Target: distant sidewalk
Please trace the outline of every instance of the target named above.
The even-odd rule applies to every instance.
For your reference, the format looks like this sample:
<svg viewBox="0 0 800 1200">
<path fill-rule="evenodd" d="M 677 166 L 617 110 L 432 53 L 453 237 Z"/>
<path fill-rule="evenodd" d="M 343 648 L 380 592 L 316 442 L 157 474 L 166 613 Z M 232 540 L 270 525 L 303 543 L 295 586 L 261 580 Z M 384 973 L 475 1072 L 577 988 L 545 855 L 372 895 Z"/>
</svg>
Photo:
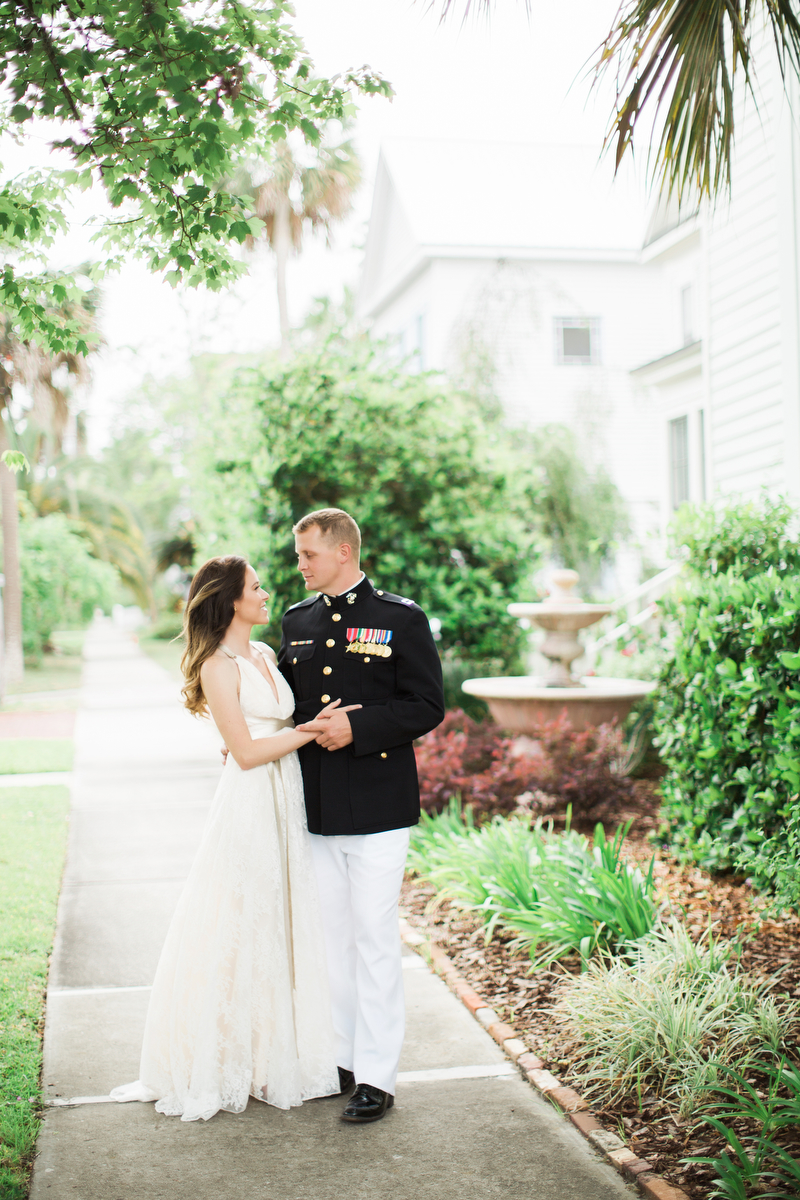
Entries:
<svg viewBox="0 0 800 1200">
<path fill-rule="evenodd" d="M 93 626 L 86 643 L 86 675 L 77 725 L 71 833 L 48 995 L 43 1080 L 50 1107 L 40 1139 L 30 1200 L 342 1200 L 371 1200 L 380 1195 L 402 1200 L 620 1200 L 634 1193 L 521 1078 L 496 1044 L 417 955 L 404 948 L 408 1026 L 395 1107 L 384 1120 L 360 1129 L 339 1121 L 342 1098 L 321 1099 L 285 1113 L 252 1100 L 243 1115 L 219 1114 L 207 1123 L 185 1123 L 158 1115 L 151 1104 L 116 1105 L 107 1096 L 112 1086 L 135 1080 L 150 984 L 168 923 L 197 845 L 220 771 L 219 739 L 207 724 L 193 720 L 179 704 L 178 684 L 108 623 Z"/>
</svg>

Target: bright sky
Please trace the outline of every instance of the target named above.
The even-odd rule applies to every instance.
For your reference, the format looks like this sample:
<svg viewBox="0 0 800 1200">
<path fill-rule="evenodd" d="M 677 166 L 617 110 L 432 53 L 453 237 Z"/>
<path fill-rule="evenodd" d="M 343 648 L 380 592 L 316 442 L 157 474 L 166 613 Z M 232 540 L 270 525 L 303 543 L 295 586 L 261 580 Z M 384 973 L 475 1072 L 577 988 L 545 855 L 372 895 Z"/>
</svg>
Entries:
<svg viewBox="0 0 800 1200">
<path fill-rule="evenodd" d="M 298 27 L 320 72 L 330 75 L 366 63 L 389 79 L 397 92 L 393 102 L 372 98 L 362 102 L 354 136 L 366 172 L 353 217 L 335 233 L 333 249 L 326 249 L 323 239 L 308 237 L 303 255 L 291 263 L 288 284 L 292 320 L 300 321 L 317 295 L 339 296 L 345 284 L 357 284 L 376 164 L 382 139 L 396 136 L 596 144 L 599 152 L 611 105 L 610 91 L 593 95 L 585 68 L 610 25 L 619 0 L 532 0 L 529 16 L 522 0 L 494 0 L 492 18 L 481 15 L 460 23 L 465 0 L 457 0 L 457 15 L 443 24 L 424 0 L 296 0 Z M 225 295 L 173 290 L 136 263 L 106 281 L 101 325 L 107 345 L 94 360 L 90 408 L 95 442 L 103 439 L 114 411 L 147 374 L 159 379 L 185 370 L 190 355 L 206 351 L 246 353 L 276 344 L 278 325 L 273 263 L 266 249 L 249 256 L 250 275 Z M 58 257 L 75 262 L 85 253 L 86 232 L 78 227 Z M 84 198 L 78 220 L 85 220 L 98 201 Z"/>
</svg>

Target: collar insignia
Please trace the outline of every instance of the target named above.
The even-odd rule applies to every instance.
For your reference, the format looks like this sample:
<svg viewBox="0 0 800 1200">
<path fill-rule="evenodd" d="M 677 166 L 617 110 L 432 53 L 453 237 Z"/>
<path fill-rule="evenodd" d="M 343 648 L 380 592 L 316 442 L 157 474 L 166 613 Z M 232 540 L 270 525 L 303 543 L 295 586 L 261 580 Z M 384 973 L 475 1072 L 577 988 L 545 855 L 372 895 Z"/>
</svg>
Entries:
<svg viewBox="0 0 800 1200">
<path fill-rule="evenodd" d="M 349 605 L 351 605 L 355 603 L 357 599 L 357 596 L 355 592 L 348 593 L 346 598 Z"/>
</svg>

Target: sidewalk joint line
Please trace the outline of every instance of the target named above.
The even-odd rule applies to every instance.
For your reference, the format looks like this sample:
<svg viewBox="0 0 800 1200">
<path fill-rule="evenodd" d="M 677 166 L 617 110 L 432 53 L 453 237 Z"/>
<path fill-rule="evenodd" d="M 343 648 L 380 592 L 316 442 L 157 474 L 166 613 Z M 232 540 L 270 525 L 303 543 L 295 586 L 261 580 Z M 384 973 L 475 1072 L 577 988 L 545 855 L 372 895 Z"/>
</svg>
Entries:
<svg viewBox="0 0 800 1200">
<path fill-rule="evenodd" d="M 25 787 L 56 786 L 72 785 L 74 778 L 74 772 L 29 772 L 13 774 L 0 775 L 0 788 Z"/>
<path fill-rule="evenodd" d="M 505 1062 L 497 1064 L 415 1070 L 398 1072 L 397 1081 L 401 1083 L 422 1082 L 431 1082 L 453 1080 L 487 1078 L 518 1077 L 519 1072 L 513 1063 Z"/>
<path fill-rule="evenodd" d="M 480 1065 L 399 1072 L 397 1076 L 397 1083 L 433 1082 L 468 1079 L 477 1079 L 508 1078 L 519 1075 L 517 1069 L 510 1062 L 491 1065 Z M 46 1107 L 74 1107 L 94 1104 L 115 1103 L 111 1096 L 79 1096 L 66 1099 L 57 1098 L 44 1101 Z"/>
<path fill-rule="evenodd" d="M 119 986 L 111 985 L 110 986 L 64 987 L 56 987 L 48 989 L 48 997 L 68 995 L 72 996 L 122 993 L 148 991 L 152 990 L 152 985 L 123 985 Z"/>
<path fill-rule="evenodd" d="M 180 884 L 185 883 L 186 875 L 178 877 L 144 878 L 119 879 L 63 880 L 62 888 L 73 888 L 87 886 L 108 886 L 150 884 Z"/>
</svg>

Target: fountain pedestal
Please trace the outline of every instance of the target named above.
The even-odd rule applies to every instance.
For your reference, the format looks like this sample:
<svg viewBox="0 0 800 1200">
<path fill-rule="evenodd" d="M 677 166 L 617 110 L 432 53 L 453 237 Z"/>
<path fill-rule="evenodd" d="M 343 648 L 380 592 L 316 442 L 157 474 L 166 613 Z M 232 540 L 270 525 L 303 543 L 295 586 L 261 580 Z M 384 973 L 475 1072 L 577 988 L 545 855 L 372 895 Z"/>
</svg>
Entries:
<svg viewBox="0 0 800 1200">
<path fill-rule="evenodd" d="M 578 679 L 571 673 L 571 665 L 584 651 L 576 632 L 592 625 L 614 610 L 608 605 L 584 604 L 572 592 L 579 577 L 575 571 L 564 570 L 553 573 L 553 589 L 549 599 L 541 603 L 518 603 L 507 606 L 510 615 L 528 619 L 547 631 L 548 636 L 538 650 L 551 662 L 545 677 L 522 676 L 470 679 L 461 684 L 463 691 L 485 700 L 496 723 L 515 733 L 535 734 L 540 724 L 557 718 L 565 709 L 571 726 L 577 731 L 616 719 L 620 725 L 635 703 L 655 688 L 655 683 L 642 680 L 589 676 Z"/>
</svg>

